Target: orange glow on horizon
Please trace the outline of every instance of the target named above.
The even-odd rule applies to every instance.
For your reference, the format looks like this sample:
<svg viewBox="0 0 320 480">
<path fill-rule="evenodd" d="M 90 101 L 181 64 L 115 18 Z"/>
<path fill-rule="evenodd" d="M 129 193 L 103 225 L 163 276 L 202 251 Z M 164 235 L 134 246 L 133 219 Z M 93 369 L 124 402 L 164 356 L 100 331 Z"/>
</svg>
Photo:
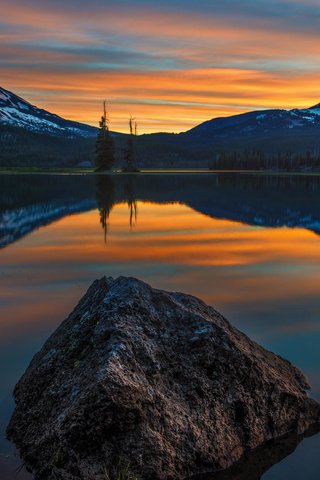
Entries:
<svg viewBox="0 0 320 480">
<path fill-rule="evenodd" d="M 2 6 L 2 20 L 7 27 L 0 35 L 1 86 L 13 91 L 32 103 L 67 118 L 97 126 L 101 111 L 101 101 L 108 98 L 112 130 L 127 132 L 127 119 L 132 112 L 139 119 L 139 133 L 163 131 L 174 132 L 184 131 L 208 119 L 267 108 L 298 108 L 309 107 L 319 101 L 319 34 L 313 28 L 283 28 L 275 22 L 269 24 L 265 18 L 259 18 L 257 22 L 241 21 L 234 16 L 209 16 L 200 10 L 195 15 L 187 11 L 179 12 L 150 4 L 123 9 L 120 4 L 102 5 L 89 12 L 81 9 L 75 13 L 69 6 L 26 5 L 20 0 Z"/>
<path fill-rule="evenodd" d="M 139 133 L 146 133 L 162 131 L 175 132 L 184 131 L 212 118 L 237 114 L 252 110 L 272 108 L 306 108 L 316 103 L 319 88 L 320 74 L 304 74 L 296 78 L 294 82 L 276 75 L 253 71 L 212 69 L 210 70 L 194 70 L 183 73 L 179 72 L 119 73 L 108 74 L 108 88 L 104 88 L 105 74 L 95 74 L 95 84 L 90 84 L 90 74 L 80 73 L 77 78 L 43 72 L 40 82 L 37 74 L 30 73 L 29 78 L 32 88 L 26 88 L 21 74 L 20 81 L 16 80 L 16 92 L 27 100 L 34 89 L 37 93 L 32 103 L 69 119 L 97 126 L 103 98 L 108 98 L 111 130 L 128 132 L 127 122 L 131 111 L 139 119 Z M 11 73 L 3 71 L 4 86 L 8 87 Z M 214 83 L 215 89 L 214 96 L 210 91 Z M 282 105 L 284 96 L 287 104 Z M 138 99 L 143 95 L 144 101 Z M 304 96 L 300 97 L 303 90 Z"/>
</svg>

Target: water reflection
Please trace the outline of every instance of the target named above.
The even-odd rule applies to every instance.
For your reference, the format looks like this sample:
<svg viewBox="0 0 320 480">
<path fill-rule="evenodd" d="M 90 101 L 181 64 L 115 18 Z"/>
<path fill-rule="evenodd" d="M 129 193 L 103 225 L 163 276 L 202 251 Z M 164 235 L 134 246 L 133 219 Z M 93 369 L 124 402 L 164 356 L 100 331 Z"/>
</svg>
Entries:
<svg viewBox="0 0 320 480">
<path fill-rule="evenodd" d="M 138 213 L 137 208 L 137 198 L 138 196 L 136 190 L 136 176 L 131 176 L 126 180 L 124 189 L 129 209 L 129 221 L 131 231 L 134 225 L 137 221 L 137 217 Z"/>
<path fill-rule="evenodd" d="M 129 207 L 129 222 L 133 227 L 137 214 L 137 202 L 141 200 L 160 203 L 182 203 L 199 212 L 214 218 L 223 218 L 259 226 L 278 227 L 282 226 L 306 228 L 320 234 L 320 177 L 309 175 L 260 175 L 211 174 L 207 175 L 130 175 L 68 176 L 22 175 L 16 176 L 4 175 L 0 177 L 1 196 L 0 211 L 0 246 L 6 246 L 41 226 L 49 224 L 64 216 L 89 210 L 98 207 L 100 212 L 100 221 L 106 234 L 107 224 L 111 209 L 117 203 L 127 202 Z"/>
<path fill-rule="evenodd" d="M 104 233 L 104 240 L 106 244 L 107 236 L 108 220 L 112 209 L 115 203 L 115 186 L 111 176 L 107 175 L 97 175 L 95 179 L 96 185 L 96 195 L 98 210 L 99 211 L 100 223 L 103 229 Z"/>
<path fill-rule="evenodd" d="M 0 176 L 0 273 L 0 428 L 0 454 L 11 454 L 12 446 L 5 442 L 3 434 L 12 406 L 9 400 L 14 385 L 33 356 L 50 334 L 68 314 L 93 280 L 104 275 L 130 275 L 138 277 L 159 288 L 189 292 L 205 300 L 226 315 L 232 323 L 268 348 L 292 361 L 306 372 L 313 386 L 312 395 L 320 399 L 320 307 L 319 284 L 320 252 L 320 177 L 211 175 L 62 176 Z M 318 473 L 320 466 L 318 455 L 313 454 L 311 464 L 314 472 Z M 4 476 L 4 457 L 0 455 L 0 477 Z M 271 478 L 283 480 L 279 474 Z M 139 210 L 139 222 L 135 222 Z"/>
<path fill-rule="evenodd" d="M 98 175 L 95 177 L 96 189 L 96 199 L 99 213 L 100 223 L 104 232 L 104 242 L 107 243 L 107 239 L 108 223 L 111 212 L 115 204 L 115 194 L 116 186 L 112 176 L 108 175 Z M 135 175 L 129 175 L 126 179 L 123 190 L 124 194 L 129 210 L 129 223 L 131 231 L 136 222 L 138 214 L 137 207 L 137 198 L 135 182 L 136 182 Z"/>
<path fill-rule="evenodd" d="M 301 435 L 294 433 L 289 434 L 275 441 L 269 442 L 251 452 L 246 453 L 241 459 L 241 460 L 227 470 L 213 474 L 208 474 L 191 477 L 189 480 L 260 480 L 267 471 L 273 466 L 294 452 L 301 441 L 320 432 L 320 428 L 317 424 L 308 431 Z"/>
</svg>

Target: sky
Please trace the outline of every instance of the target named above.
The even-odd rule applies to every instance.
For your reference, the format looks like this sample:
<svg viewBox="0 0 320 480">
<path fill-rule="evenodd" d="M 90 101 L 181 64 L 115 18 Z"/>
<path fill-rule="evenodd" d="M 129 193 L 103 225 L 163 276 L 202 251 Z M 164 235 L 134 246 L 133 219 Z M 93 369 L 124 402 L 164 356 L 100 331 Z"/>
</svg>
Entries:
<svg viewBox="0 0 320 480">
<path fill-rule="evenodd" d="M 177 132 L 186 130 L 211 118 L 267 108 L 286 108 L 307 107 L 320 102 L 320 0 L 100 0 L 0 0 L 0 85 L 38 106 L 70 119 L 96 125 L 101 114 L 103 100 L 107 98 L 111 129 L 127 132 L 129 114 L 136 116 L 140 133 L 159 131 Z"/>
</svg>

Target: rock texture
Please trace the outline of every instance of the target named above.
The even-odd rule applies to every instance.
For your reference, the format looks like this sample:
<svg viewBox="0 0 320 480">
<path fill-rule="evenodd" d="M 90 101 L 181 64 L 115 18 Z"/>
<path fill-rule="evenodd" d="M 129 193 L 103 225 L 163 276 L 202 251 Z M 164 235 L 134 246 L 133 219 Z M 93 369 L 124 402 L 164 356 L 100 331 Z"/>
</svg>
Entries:
<svg viewBox="0 0 320 480">
<path fill-rule="evenodd" d="M 106 475 L 120 459 L 131 464 L 131 469 L 143 479 L 180 479 L 207 471 L 224 469 L 239 459 L 244 452 L 290 431 L 302 432 L 319 419 L 319 405 L 305 395 L 308 384 L 303 374 L 288 362 L 261 347 L 233 327 L 215 310 L 198 299 L 188 295 L 157 290 L 136 279 L 120 277 L 116 279 L 106 278 L 95 281 L 75 309 L 50 338 L 35 357 L 15 389 L 16 408 L 8 428 L 8 436 L 15 441 L 26 464 L 33 470 L 36 479 L 91 480 L 106 480 Z"/>
</svg>

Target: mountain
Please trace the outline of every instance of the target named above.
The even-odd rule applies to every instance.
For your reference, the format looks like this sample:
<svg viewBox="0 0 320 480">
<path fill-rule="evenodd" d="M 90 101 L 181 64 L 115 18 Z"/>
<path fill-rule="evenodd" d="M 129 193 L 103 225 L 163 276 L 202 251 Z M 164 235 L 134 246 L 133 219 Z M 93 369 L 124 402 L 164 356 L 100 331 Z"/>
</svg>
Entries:
<svg viewBox="0 0 320 480">
<path fill-rule="evenodd" d="M 320 103 L 309 108 L 288 110 L 280 109 L 262 110 L 209 120 L 185 132 L 178 134 L 161 133 L 140 135 L 134 141 L 137 166 L 141 168 L 193 168 L 197 167 L 219 169 L 251 169 L 314 171 L 320 171 Z M 0 87 L 0 166 L 53 166 L 62 167 L 75 166 L 84 163 L 88 165 L 94 160 L 97 128 L 65 119 L 32 105 L 20 97 Z M 116 168 L 124 164 L 123 153 L 126 146 L 126 135 L 112 132 L 115 139 L 116 151 Z"/>
<path fill-rule="evenodd" d="M 180 168 L 209 167 L 215 169 L 252 169 L 312 171 L 320 171 L 320 103 L 309 108 L 288 110 L 278 109 L 254 111 L 228 117 L 215 118 L 196 126 L 188 131 L 177 134 L 163 134 L 144 135 L 138 138 L 137 143 L 138 156 L 143 166 L 172 167 Z"/>
<path fill-rule="evenodd" d="M 32 105 L 20 97 L 11 92 L 0 87 L 0 125 L 4 125 L 23 128 L 31 132 L 48 134 L 56 136 L 62 136 L 70 138 L 81 138 L 96 137 L 98 129 L 94 127 L 80 123 L 64 119 L 56 115 Z"/>
<path fill-rule="evenodd" d="M 189 130 L 185 135 L 196 137 L 200 139 L 212 140 L 214 138 L 228 138 L 238 136 L 248 137 L 256 135 L 275 133 L 278 135 L 281 132 L 285 134 L 291 130 L 300 133 L 304 129 L 317 131 L 320 135 L 320 103 L 314 106 L 306 109 L 297 109 L 289 110 L 277 109 L 254 111 L 229 117 L 215 118 L 205 122 Z"/>
</svg>

